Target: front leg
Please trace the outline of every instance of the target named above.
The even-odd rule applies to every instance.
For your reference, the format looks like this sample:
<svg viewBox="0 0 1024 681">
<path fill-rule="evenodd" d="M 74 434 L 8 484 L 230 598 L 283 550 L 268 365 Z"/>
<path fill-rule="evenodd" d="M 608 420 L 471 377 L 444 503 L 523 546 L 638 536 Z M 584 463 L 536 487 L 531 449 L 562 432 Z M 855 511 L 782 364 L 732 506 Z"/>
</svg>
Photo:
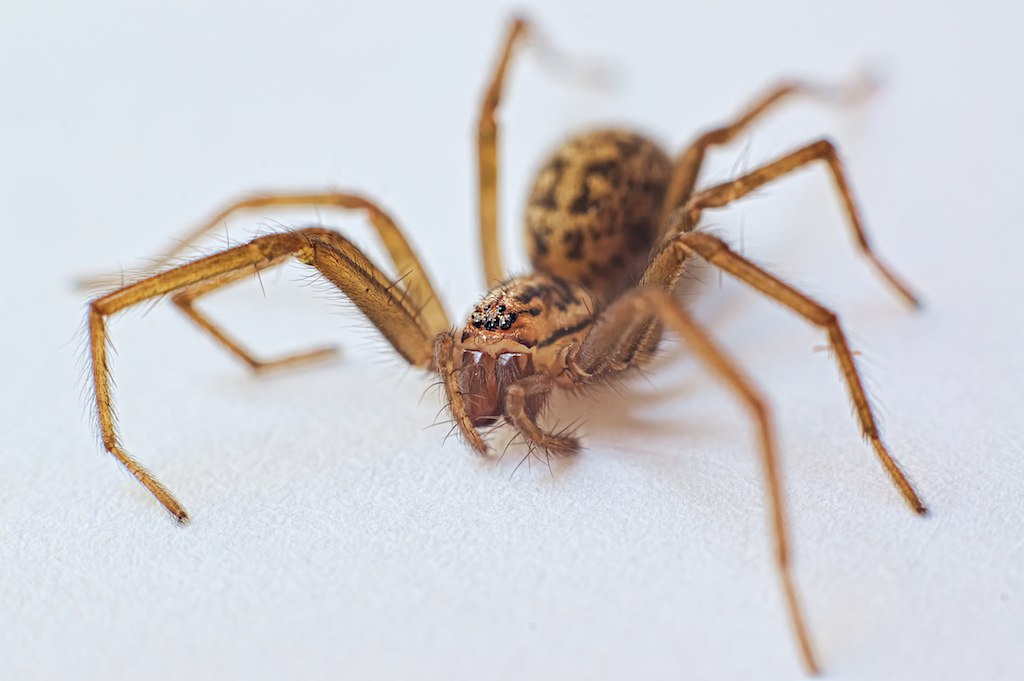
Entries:
<svg viewBox="0 0 1024 681">
<path fill-rule="evenodd" d="M 677 257 L 681 262 L 691 255 L 698 255 L 713 266 L 726 272 L 768 297 L 777 301 L 827 333 L 830 348 L 846 383 L 849 395 L 864 436 L 871 444 L 881 464 L 912 510 L 921 515 L 926 515 L 927 509 L 912 485 L 882 440 L 872 407 L 844 331 L 836 313 L 733 251 L 720 238 L 701 232 L 693 232 L 675 236 L 666 246 L 675 249 Z"/>
<path fill-rule="evenodd" d="M 137 478 L 179 522 L 184 523 L 190 518 L 183 505 L 151 474 L 125 450 L 118 435 L 114 410 L 109 360 L 108 319 L 126 309 L 161 297 L 233 280 L 294 258 L 316 269 L 362 311 L 401 356 L 414 366 L 431 369 L 431 332 L 412 301 L 396 292 L 396 284 L 347 239 L 326 229 L 311 228 L 260 237 L 250 242 L 152 276 L 90 301 L 88 313 L 88 328 L 94 396 L 101 438 L 105 449 Z"/>
<path fill-rule="evenodd" d="M 704 364 L 745 406 L 756 428 L 766 485 L 770 517 L 775 541 L 775 563 L 780 577 L 787 606 L 803 661 L 811 674 L 816 674 L 819 669 L 791 572 L 788 533 L 784 498 L 777 456 L 773 424 L 768 404 L 759 390 L 744 372 L 697 323 L 670 293 L 653 286 L 628 291 L 600 315 L 594 326 L 577 351 L 568 355 L 566 372 L 580 385 L 594 385 L 629 367 L 633 362 L 622 358 L 629 354 L 623 351 L 635 345 L 637 330 L 649 325 L 651 319 L 655 319 L 678 335 Z M 613 363 L 606 360 L 610 358 L 621 358 Z"/>
</svg>

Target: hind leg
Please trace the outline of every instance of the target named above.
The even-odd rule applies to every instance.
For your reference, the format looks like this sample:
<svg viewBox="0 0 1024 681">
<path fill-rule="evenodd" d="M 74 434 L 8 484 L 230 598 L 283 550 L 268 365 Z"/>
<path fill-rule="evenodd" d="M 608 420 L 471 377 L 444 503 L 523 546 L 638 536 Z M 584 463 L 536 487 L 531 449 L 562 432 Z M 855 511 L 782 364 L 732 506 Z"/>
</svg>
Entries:
<svg viewBox="0 0 1024 681">
<path fill-rule="evenodd" d="M 683 207 L 673 212 L 666 224 L 667 235 L 691 232 L 696 229 L 704 210 L 724 207 L 744 197 L 763 186 L 815 162 L 822 162 L 827 166 L 842 201 L 851 228 L 861 252 L 892 289 L 912 307 L 920 307 L 920 301 L 907 284 L 878 257 L 871 245 L 852 191 L 834 145 L 828 139 L 821 139 L 771 161 L 735 179 L 702 190 L 690 198 Z M 658 284 L 677 276 L 679 261 L 663 243 L 662 250 L 654 254 L 642 279 L 641 284 Z"/>
</svg>

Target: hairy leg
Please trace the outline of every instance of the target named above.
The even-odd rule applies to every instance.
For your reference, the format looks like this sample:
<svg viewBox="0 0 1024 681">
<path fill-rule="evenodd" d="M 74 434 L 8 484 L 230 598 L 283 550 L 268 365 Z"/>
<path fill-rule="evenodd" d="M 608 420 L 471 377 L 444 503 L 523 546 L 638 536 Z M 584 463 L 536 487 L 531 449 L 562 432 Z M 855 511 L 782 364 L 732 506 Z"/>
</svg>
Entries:
<svg viewBox="0 0 1024 681">
<path fill-rule="evenodd" d="M 913 511 L 923 515 L 927 509 L 882 440 L 880 432 L 858 370 L 837 315 L 832 311 L 733 251 L 720 238 L 701 232 L 676 234 L 666 245 L 664 250 L 671 249 L 677 262 L 684 262 L 689 256 L 698 255 L 709 263 L 734 276 L 765 295 L 783 304 L 810 322 L 826 331 L 830 345 L 845 381 L 864 436 L 871 444 L 880 462 Z"/>
<path fill-rule="evenodd" d="M 506 76 L 514 48 L 527 36 L 530 30 L 530 24 L 522 18 L 514 18 L 510 24 L 494 71 L 484 95 L 478 122 L 478 177 L 479 189 L 478 202 L 481 246 L 487 287 L 491 286 L 505 279 L 506 275 L 501 256 L 498 228 L 498 149 L 499 133 L 496 114 L 501 101 Z"/>
<path fill-rule="evenodd" d="M 193 285 L 179 291 L 172 296 L 172 302 L 193 322 L 227 350 L 257 373 L 309 363 L 328 358 L 337 355 L 337 347 L 324 347 L 291 354 L 267 360 L 257 358 L 237 340 L 223 330 L 194 306 L 198 298 L 241 279 L 249 277 L 263 270 L 254 266 L 252 270 L 240 270 L 209 281 Z"/>
<path fill-rule="evenodd" d="M 908 304 L 917 308 L 920 304 L 918 299 L 893 271 L 880 260 L 871 247 L 849 184 L 834 145 L 828 140 L 822 139 L 800 148 L 733 180 L 703 190 L 690 198 L 683 208 L 673 214 L 666 233 L 689 232 L 696 228 L 705 209 L 723 207 L 742 198 L 762 186 L 815 161 L 821 161 L 827 164 L 842 201 L 859 247 L 878 272 Z"/>
<path fill-rule="evenodd" d="M 871 91 L 873 83 L 864 77 L 853 82 L 834 86 L 817 83 L 794 81 L 781 82 L 770 88 L 755 100 L 738 116 L 731 122 L 723 126 L 704 131 L 693 141 L 677 159 L 666 197 L 662 219 L 665 223 L 672 211 L 684 205 L 694 192 L 708 149 L 713 146 L 727 145 L 751 125 L 782 101 L 801 95 L 844 103 L 858 101 Z"/>
<path fill-rule="evenodd" d="M 233 202 L 183 236 L 175 246 L 157 258 L 151 267 L 154 271 L 167 267 L 188 248 L 213 231 L 225 220 L 239 213 L 269 208 L 312 207 L 325 207 L 364 211 L 386 249 L 404 288 L 416 306 L 422 308 L 424 318 L 435 334 L 447 325 L 447 315 L 419 259 L 393 219 L 374 202 L 357 194 L 333 192 L 311 192 L 307 193 L 279 193 L 254 196 Z M 119 284 L 121 276 L 109 275 L 84 279 L 80 285 L 88 288 Z"/>
<path fill-rule="evenodd" d="M 188 522 L 188 513 L 170 492 L 124 450 L 117 433 L 111 388 L 106 321 L 110 316 L 139 303 L 210 282 L 235 278 L 239 272 L 251 273 L 279 263 L 291 257 L 314 267 L 352 300 L 406 360 L 415 366 L 430 368 L 432 355 L 431 333 L 420 318 L 420 311 L 404 296 L 396 296 L 393 282 L 344 237 L 328 230 L 316 228 L 260 237 L 244 245 L 211 255 L 142 280 L 94 300 L 89 305 L 88 317 L 93 385 L 101 436 L 105 448 L 118 460 L 181 522 Z"/>
<path fill-rule="evenodd" d="M 601 315 L 575 355 L 569 360 L 569 372 L 580 384 L 593 384 L 629 366 L 628 361 L 620 365 L 613 365 L 603 361 L 603 357 L 622 355 L 617 349 L 625 340 L 625 347 L 629 347 L 631 334 L 638 321 L 654 317 L 677 334 L 718 378 L 743 402 L 757 426 L 776 549 L 776 564 L 783 586 L 787 606 L 804 662 L 810 673 L 817 673 L 818 668 L 791 574 L 789 546 L 784 497 L 781 484 L 771 417 L 767 403 L 749 379 L 694 320 L 670 293 L 652 287 L 630 291 L 617 300 Z"/>
</svg>

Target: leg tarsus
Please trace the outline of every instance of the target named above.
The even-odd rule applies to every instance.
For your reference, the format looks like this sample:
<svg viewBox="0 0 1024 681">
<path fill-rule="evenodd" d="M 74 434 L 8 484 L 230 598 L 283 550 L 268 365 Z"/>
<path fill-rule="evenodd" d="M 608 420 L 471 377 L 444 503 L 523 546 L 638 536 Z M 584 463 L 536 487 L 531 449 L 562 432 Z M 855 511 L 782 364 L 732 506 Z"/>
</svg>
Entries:
<svg viewBox="0 0 1024 681">
<path fill-rule="evenodd" d="M 190 523 L 190 516 L 184 507 L 171 492 L 132 457 L 117 445 L 106 448 L 139 482 L 143 484 L 176 520 L 181 526 Z"/>
<path fill-rule="evenodd" d="M 809 635 L 806 630 L 805 619 L 797 595 L 788 564 L 781 571 L 781 579 L 783 583 L 783 590 L 786 601 L 787 607 L 791 614 L 791 620 L 801 653 L 801 658 L 808 674 L 816 677 L 821 670 L 810 641 Z"/>
<path fill-rule="evenodd" d="M 900 491 L 911 510 L 920 516 L 926 516 L 929 512 L 927 507 L 920 498 L 896 460 L 891 455 L 881 438 L 877 434 L 869 439 L 876 454 L 890 478 Z"/>
</svg>

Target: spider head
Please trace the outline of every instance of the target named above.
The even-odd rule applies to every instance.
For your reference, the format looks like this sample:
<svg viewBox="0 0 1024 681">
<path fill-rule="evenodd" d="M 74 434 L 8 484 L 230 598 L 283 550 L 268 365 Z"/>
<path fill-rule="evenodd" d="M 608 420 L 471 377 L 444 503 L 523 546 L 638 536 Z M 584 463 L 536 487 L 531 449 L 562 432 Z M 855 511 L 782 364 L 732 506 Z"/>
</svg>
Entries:
<svg viewBox="0 0 1024 681">
<path fill-rule="evenodd" d="M 556 373 L 561 347 L 575 341 L 589 326 L 594 305 L 588 292 L 576 285 L 542 273 L 508 280 L 486 295 L 474 309 L 455 344 L 453 362 L 456 368 L 458 387 L 466 404 L 467 413 L 475 427 L 493 424 L 504 416 L 506 391 L 513 384 L 535 373 Z M 536 396 L 527 399 L 526 411 L 534 416 L 540 409 L 544 397 Z"/>
</svg>

